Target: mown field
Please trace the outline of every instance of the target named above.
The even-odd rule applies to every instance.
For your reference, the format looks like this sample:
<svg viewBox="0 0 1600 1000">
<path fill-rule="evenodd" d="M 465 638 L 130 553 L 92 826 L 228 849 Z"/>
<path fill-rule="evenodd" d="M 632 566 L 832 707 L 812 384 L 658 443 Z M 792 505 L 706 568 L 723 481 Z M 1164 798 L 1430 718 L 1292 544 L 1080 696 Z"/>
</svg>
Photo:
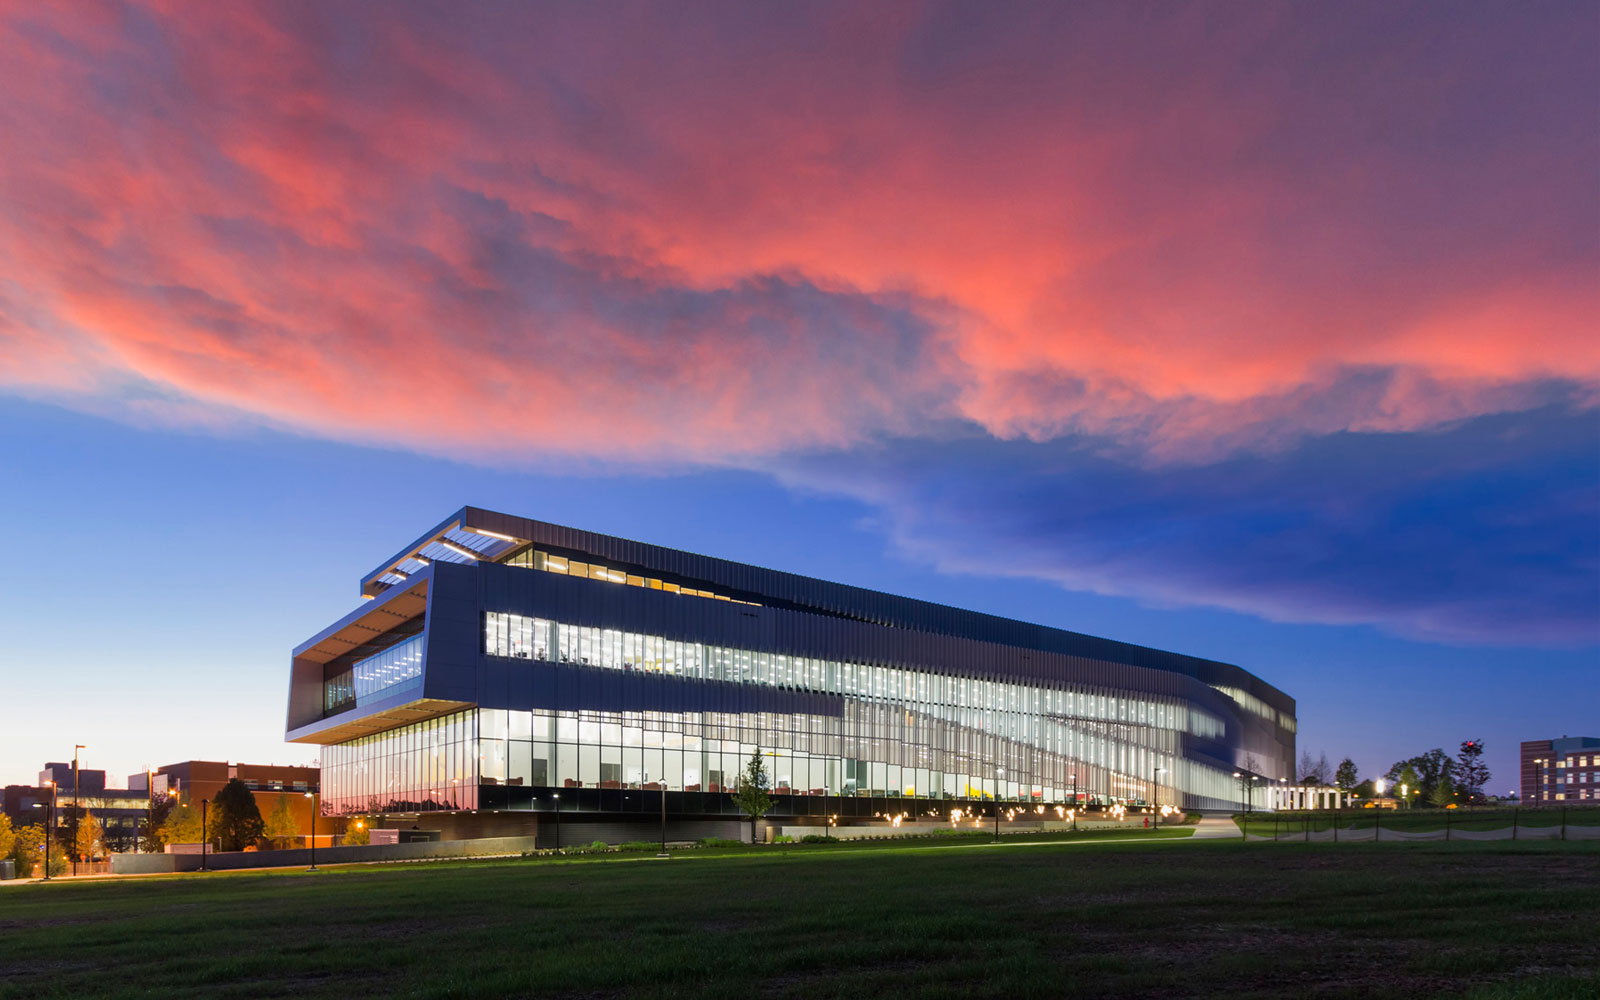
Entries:
<svg viewBox="0 0 1600 1000">
<path fill-rule="evenodd" d="M 1391 832 L 1416 834 L 1453 832 L 1515 834 L 1528 839 L 1560 839 L 1564 832 L 1574 839 L 1593 837 L 1592 830 L 1600 830 L 1600 807 L 1525 809 L 1495 808 L 1375 810 L 1320 810 L 1305 812 L 1258 813 L 1234 816 L 1235 823 L 1253 836 L 1288 837 L 1304 832 L 1332 834 L 1335 827 L 1342 833 L 1347 831 L 1358 835 L 1357 839 L 1373 839 L 1375 826 Z"/>
<path fill-rule="evenodd" d="M 1600 897 L 1600 845 L 1589 843 L 1304 845 L 1109 837 L 1044 843 L 805 846 L 696 851 L 666 862 L 645 855 L 387 865 L 323 870 L 174 876 L 0 888 L 0 998 L 184 997 L 868 997 L 1228 996 L 1590 998 L 1600 993 L 1593 902 Z"/>
</svg>

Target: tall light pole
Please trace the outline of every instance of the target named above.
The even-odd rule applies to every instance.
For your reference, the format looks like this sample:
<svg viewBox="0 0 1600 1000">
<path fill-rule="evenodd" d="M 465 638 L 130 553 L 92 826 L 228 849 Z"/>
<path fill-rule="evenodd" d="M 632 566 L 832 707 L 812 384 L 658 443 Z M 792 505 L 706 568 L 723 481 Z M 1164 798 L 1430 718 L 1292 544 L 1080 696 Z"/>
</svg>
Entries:
<svg viewBox="0 0 1600 1000">
<path fill-rule="evenodd" d="M 1073 832 L 1077 832 L 1077 814 L 1079 807 L 1077 777 L 1075 772 L 1070 776 L 1073 786 L 1073 815 L 1072 828 Z"/>
<path fill-rule="evenodd" d="M 311 800 L 310 835 L 310 865 L 307 871 L 312 872 L 318 871 L 315 861 L 316 818 L 318 813 L 316 791 L 307 791 L 305 797 Z"/>
<path fill-rule="evenodd" d="M 208 844 L 207 843 L 207 821 L 208 799 L 203 798 L 201 803 L 202 807 L 202 833 L 201 846 L 202 846 L 200 870 L 205 872 L 206 868 L 205 862 Z"/>
<path fill-rule="evenodd" d="M 555 805 L 555 850 L 559 852 L 560 848 L 560 828 L 561 816 L 560 797 L 559 793 L 553 793 L 553 798 Z"/>
<path fill-rule="evenodd" d="M 1168 770 L 1162 767 L 1154 767 L 1152 774 L 1152 831 L 1159 826 L 1159 787 L 1157 775 Z"/>
<path fill-rule="evenodd" d="M 154 771 L 147 768 L 147 850 L 153 854 L 155 835 L 153 823 L 153 781 Z"/>
<path fill-rule="evenodd" d="M 76 876 L 77 858 L 77 839 L 79 819 L 79 794 L 78 783 L 79 761 L 78 751 L 86 748 L 86 745 L 75 745 L 73 760 L 73 810 L 71 855 L 72 859 L 72 874 Z"/>
<path fill-rule="evenodd" d="M 51 793 L 51 798 L 46 808 L 46 818 L 44 844 L 45 855 L 44 862 L 44 879 L 49 880 L 51 876 L 49 871 L 50 861 L 50 842 L 54 834 L 56 793 L 57 785 L 53 780 L 45 782 Z"/>
</svg>

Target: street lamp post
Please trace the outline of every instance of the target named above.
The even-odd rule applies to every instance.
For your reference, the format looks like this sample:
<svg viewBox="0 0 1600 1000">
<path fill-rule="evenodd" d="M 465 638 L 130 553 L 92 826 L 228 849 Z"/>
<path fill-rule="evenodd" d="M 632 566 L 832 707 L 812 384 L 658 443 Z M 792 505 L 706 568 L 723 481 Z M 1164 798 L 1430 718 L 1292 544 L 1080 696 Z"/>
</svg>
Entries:
<svg viewBox="0 0 1600 1000">
<path fill-rule="evenodd" d="M 1159 793 L 1158 774 L 1167 771 L 1162 767 L 1154 767 L 1152 774 L 1152 828 L 1153 832 L 1159 825 Z"/>
<path fill-rule="evenodd" d="M 318 872 L 315 856 L 316 820 L 318 811 L 317 794 L 314 790 L 304 793 L 306 798 L 311 799 L 310 834 L 310 865 L 307 872 Z"/>
<path fill-rule="evenodd" d="M 154 771 L 147 768 L 147 842 L 146 847 L 148 852 L 153 852 L 155 841 L 155 835 L 153 823 L 153 779 Z"/>
<path fill-rule="evenodd" d="M 44 862 L 44 880 L 50 880 L 50 842 L 54 834 L 56 793 L 58 787 L 54 781 L 47 781 L 46 785 L 51 790 L 51 800 L 45 805 L 46 813 L 44 844 L 45 857 Z"/>
<path fill-rule="evenodd" d="M 205 872 L 206 868 L 205 864 L 207 848 L 207 819 L 208 799 L 202 798 L 202 835 L 201 844 L 202 848 L 200 870 Z"/>
<path fill-rule="evenodd" d="M 668 857 L 666 846 L 666 803 L 665 799 L 666 789 L 666 783 L 664 779 L 659 782 L 659 792 L 661 805 L 660 814 L 660 851 L 657 856 L 663 858 Z M 649 783 L 648 773 L 646 771 L 643 775 L 645 785 Z"/>
<path fill-rule="evenodd" d="M 78 751 L 86 748 L 86 745 L 75 745 L 73 760 L 73 810 L 71 855 L 72 859 L 72 875 L 77 875 L 77 840 L 79 820 L 79 794 L 78 783 L 79 761 Z"/>
<path fill-rule="evenodd" d="M 997 771 L 995 795 L 994 834 L 994 840 L 997 844 L 999 840 L 1000 793 L 1005 773 L 1004 767 L 998 767 Z"/>
<path fill-rule="evenodd" d="M 1077 832 L 1077 814 L 1079 807 L 1077 777 L 1075 773 L 1070 776 L 1073 786 L 1073 815 L 1072 828 L 1073 832 Z"/>
<path fill-rule="evenodd" d="M 555 848 L 559 853 L 560 847 L 560 826 L 561 818 L 560 797 L 559 793 L 553 793 L 553 798 L 555 805 Z"/>
</svg>

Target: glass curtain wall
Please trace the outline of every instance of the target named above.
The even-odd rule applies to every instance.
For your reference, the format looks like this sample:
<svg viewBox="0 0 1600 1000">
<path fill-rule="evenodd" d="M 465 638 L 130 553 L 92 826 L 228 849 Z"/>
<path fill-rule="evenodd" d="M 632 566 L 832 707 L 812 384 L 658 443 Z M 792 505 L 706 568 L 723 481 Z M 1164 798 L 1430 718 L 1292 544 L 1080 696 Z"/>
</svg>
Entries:
<svg viewBox="0 0 1600 1000">
<path fill-rule="evenodd" d="M 476 809 L 478 798 L 478 766 L 477 712 L 468 710 L 409 725 L 342 744 L 322 748 L 321 777 L 322 800 L 328 812 L 336 814 Z"/>
<path fill-rule="evenodd" d="M 526 712 L 481 709 L 479 758 L 482 782 L 557 787 L 637 788 L 664 785 L 680 791 L 728 792 L 755 746 L 762 747 L 775 788 L 781 794 L 902 796 L 947 799 L 1001 798 L 1052 804 L 1081 799 L 1150 800 L 1231 803 L 1239 796 L 1232 774 L 1180 757 L 1183 733 L 1219 740 L 1226 733 L 1223 720 L 1174 698 L 1088 686 L 1044 687 L 722 647 L 492 612 L 485 619 L 485 651 L 491 655 L 839 695 L 844 707 L 839 716 L 705 712 L 678 713 Z"/>
</svg>

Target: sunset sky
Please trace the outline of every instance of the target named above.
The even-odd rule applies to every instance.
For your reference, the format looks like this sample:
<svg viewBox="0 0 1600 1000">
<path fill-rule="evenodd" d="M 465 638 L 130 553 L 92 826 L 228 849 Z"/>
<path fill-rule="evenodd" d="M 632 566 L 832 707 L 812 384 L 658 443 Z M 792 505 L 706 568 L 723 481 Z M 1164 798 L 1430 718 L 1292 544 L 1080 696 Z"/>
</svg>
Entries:
<svg viewBox="0 0 1600 1000">
<path fill-rule="evenodd" d="M 1238 663 L 1299 699 L 1301 746 L 1379 772 L 1400 756 L 1485 738 L 1496 792 L 1514 787 L 1515 742 L 1600 729 L 1600 8 L 1593 3 L 1153 4 L 46 4 L 0 0 L 0 513 L 13 525 L 0 593 L 0 783 L 21 782 L 86 742 L 86 766 L 126 772 L 186 758 L 304 761 L 315 749 L 282 744 L 290 648 L 356 605 L 358 577 L 449 512 L 466 503 Z"/>
</svg>

